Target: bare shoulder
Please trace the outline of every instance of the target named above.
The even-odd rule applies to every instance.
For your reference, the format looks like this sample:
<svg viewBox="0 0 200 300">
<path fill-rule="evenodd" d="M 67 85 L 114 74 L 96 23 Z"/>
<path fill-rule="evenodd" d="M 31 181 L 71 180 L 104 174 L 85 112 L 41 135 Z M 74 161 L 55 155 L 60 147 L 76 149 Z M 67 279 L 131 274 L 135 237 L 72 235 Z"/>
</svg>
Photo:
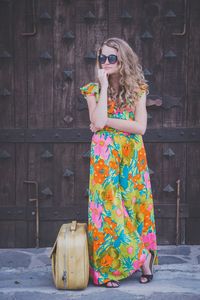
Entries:
<svg viewBox="0 0 200 300">
<path fill-rule="evenodd" d="M 142 94 L 141 96 L 138 100 L 135 107 L 135 120 L 137 120 L 146 119 L 147 117 L 146 102 L 146 93 Z"/>
<path fill-rule="evenodd" d="M 137 102 L 136 101 L 135 110 L 143 108 L 147 107 L 146 106 L 146 93 L 143 93 L 139 98 Z"/>
</svg>

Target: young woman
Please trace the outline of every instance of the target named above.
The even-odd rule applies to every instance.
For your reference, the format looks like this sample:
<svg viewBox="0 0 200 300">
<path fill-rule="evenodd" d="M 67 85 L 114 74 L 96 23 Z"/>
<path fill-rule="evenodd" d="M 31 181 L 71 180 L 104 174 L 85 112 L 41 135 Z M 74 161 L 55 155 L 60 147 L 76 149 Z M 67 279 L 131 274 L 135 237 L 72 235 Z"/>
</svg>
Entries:
<svg viewBox="0 0 200 300">
<path fill-rule="evenodd" d="M 97 64 L 98 78 L 97 82 L 91 82 L 80 88 L 82 93 L 87 100 L 91 124 L 90 128 L 93 133 L 91 145 L 89 193 L 88 218 L 88 235 L 90 266 L 90 275 L 95 285 L 102 285 L 108 287 L 118 287 L 120 284 L 119 280 L 126 278 L 136 271 L 141 268 L 142 272 L 140 283 L 149 283 L 153 278 L 153 265 L 158 263 L 156 235 L 153 201 L 145 150 L 142 137 L 146 130 L 147 123 L 146 96 L 148 89 L 137 56 L 131 48 L 124 40 L 117 38 L 110 38 L 103 43 L 97 54 Z"/>
</svg>

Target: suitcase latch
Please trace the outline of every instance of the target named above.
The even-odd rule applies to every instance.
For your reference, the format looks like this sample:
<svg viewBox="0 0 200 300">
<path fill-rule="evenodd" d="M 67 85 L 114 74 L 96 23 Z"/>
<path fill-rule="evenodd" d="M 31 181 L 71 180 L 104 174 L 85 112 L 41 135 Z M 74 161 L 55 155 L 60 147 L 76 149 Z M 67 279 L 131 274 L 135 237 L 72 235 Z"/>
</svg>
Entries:
<svg viewBox="0 0 200 300">
<path fill-rule="evenodd" d="M 67 272 L 65 270 L 63 273 L 62 279 L 65 283 L 67 279 Z"/>
</svg>

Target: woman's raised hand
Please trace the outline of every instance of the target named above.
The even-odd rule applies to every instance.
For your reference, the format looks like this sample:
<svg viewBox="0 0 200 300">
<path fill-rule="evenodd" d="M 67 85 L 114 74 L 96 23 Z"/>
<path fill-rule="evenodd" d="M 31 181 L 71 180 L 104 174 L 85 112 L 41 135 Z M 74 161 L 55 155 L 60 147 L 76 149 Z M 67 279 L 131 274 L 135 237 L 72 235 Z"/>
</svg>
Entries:
<svg viewBox="0 0 200 300">
<path fill-rule="evenodd" d="M 96 126 L 92 123 L 90 123 L 90 130 L 93 132 L 95 132 L 99 130 L 101 128 L 94 127 Z"/>
<path fill-rule="evenodd" d="M 102 87 L 108 87 L 108 77 L 107 72 L 103 69 L 98 69 L 98 78 L 100 82 L 101 86 Z"/>
</svg>

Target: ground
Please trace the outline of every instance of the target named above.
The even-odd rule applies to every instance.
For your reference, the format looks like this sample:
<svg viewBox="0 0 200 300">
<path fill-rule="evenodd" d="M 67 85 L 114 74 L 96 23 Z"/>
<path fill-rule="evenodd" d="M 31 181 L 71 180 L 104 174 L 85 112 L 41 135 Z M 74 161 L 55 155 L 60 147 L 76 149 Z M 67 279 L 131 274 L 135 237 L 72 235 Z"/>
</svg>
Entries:
<svg viewBox="0 0 200 300">
<path fill-rule="evenodd" d="M 180 245 L 182 246 L 176 246 L 159 246 L 158 250 L 159 260 L 159 265 L 154 267 L 154 278 L 151 283 L 144 285 L 140 284 L 138 280 L 142 272 L 138 271 L 132 276 L 122 281 L 120 287 L 116 289 L 108 289 L 104 287 L 96 287 L 90 282 L 88 286 L 85 290 L 73 291 L 64 291 L 56 289 L 53 282 L 51 270 L 51 262 L 49 255 L 51 248 L 27 249 L 0 249 L 0 300 L 64 300 L 73 299 L 102 300 L 111 299 L 119 300 L 156 299 L 160 300 L 164 299 L 171 300 L 173 299 L 178 300 L 193 300 L 200 299 L 200 245 L 190 246 Z"/>
</svg>

